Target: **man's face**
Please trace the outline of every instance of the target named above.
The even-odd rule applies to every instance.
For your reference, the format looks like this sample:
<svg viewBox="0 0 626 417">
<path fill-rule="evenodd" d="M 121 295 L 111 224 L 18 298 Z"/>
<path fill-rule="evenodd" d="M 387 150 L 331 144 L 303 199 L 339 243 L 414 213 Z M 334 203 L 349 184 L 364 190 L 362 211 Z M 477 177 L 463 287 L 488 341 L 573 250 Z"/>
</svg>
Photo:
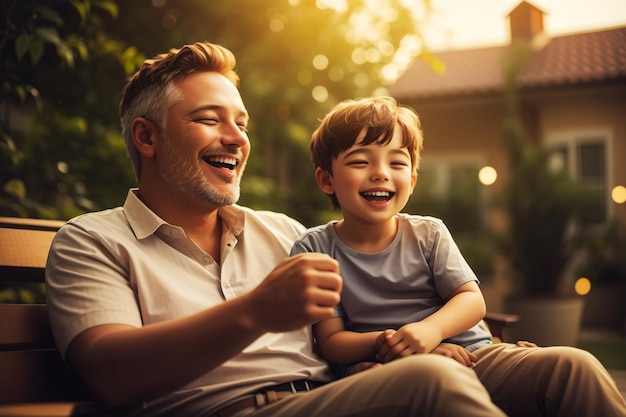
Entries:
<svg viewBox="0 0 626 417">
<path fill-rule="evenodd" d="M 248 115 L 237 88 L 223 75 L 213 72 L 202 72 L 192 74 L 175 82 L 176 87 L 181 91 L 183 99 L 172 106 L 167 113 L 167 131 L 164 138 L 157 142 L 156 159 L 159 172 L 164 180 L 182 192 L 217 207 L 235 203 L 240 197 L 240 182 L 250 150 L 250 145 L 246 132 Z"/>
</svg>

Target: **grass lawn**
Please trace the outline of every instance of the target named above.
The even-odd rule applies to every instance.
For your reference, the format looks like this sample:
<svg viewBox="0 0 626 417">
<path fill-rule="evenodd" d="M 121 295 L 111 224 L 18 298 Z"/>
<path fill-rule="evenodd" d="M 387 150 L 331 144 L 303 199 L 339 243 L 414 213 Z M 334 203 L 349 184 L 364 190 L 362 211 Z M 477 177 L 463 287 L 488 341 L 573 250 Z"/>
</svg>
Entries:
<svg viewBox="0 0 626 417">
<path fill-rule="evenodd" d="M 594 337 L 592 338 L 581 338 L 578 343 L 577 346 L 594 354 L 607 369 L 617 369 L 626 370 L 626 337 L 608 337 L 605 339 Z"/>
</svg>

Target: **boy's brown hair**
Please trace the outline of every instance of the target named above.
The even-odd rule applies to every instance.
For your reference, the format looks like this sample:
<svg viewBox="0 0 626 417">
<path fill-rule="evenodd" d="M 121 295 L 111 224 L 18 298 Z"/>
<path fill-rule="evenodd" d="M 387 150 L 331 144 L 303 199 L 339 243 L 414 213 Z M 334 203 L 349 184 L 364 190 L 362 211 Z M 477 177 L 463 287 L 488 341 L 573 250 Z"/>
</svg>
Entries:
<svg viewBox="0 0 626 417">
<path fill-rule="evenodd" d="M 387 145 L 392 139 L 396 126 L 401 129 L 403 140 L 403 144 L 408 150 L 411 158 L 412 168 L 416 173 L 419 167 L 420 153 L 423 148 L 423 137 L 419 117 L 414 110 L 406 106 L 399 105 L 397 101 L 390 97 L 373 97 L 344 101 L 338 104 L 325 116 L 320 125 L 313 133 L 310 144 L 312 160 L 315 167 L 323 170 L 332 175 L 332 161 L 337 158 L 339 154 L 353 146 L 362 130 L 367 129 L 365 136 L 358 144 L 367 145 L 374 143 L 381 145 Z M 329 195 L 332 205 L 339 210 L 339 205 L 335 195 Z"/>
</svg>

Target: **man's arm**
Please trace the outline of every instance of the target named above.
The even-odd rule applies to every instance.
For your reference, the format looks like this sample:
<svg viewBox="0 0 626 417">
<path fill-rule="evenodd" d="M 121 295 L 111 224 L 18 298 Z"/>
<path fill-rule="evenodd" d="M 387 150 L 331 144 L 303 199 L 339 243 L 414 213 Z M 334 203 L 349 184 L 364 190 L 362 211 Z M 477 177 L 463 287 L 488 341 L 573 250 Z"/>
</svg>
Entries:
<svg viewBox="0 0 626 417">
<path fill-rule="evenodd" d="M 332 316 L 334 307 L 340 300 L 341 281 L 336 261 L 323 254 L 304 254 L 284 259 L 258 287 L 246 294 L 191 316 L 140 328 L 114 324 L 97 326 L 80 333 L 69 346 L 68 356 L 86 382 L 98 397 L 111 406 L 122 406 L 154 398 L 178 388 L 216 367 L 237 354 L 253 341 L 266 332 L 291 331 Z"/>
</svg>

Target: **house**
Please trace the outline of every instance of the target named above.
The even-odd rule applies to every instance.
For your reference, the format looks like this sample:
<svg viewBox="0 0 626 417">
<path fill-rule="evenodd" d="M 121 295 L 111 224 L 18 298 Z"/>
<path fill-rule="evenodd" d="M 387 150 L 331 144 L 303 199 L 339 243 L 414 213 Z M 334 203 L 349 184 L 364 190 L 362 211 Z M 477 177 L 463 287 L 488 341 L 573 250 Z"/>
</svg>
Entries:
<svg viewBox="0 0 626 417">
<path fill-rule="evenodd" d="M 506 184 L 508 163 L 503 140 L 503 120 L 505 116 L 503 62 L 516 44 L 523 43 L 532 51 L 527 65 L 521 70 L 517 85 L 524 128 L 528 138 L 545 143 L 559 151 L 561 159 L 571 176 L 593 188 L 595 192 L 593 222 L 602 224 L 614 218 L 626 225 L 626 203 L 611 195 L 618 186 L 626 187 L 626 26 L 588 32 L 549 37 L 543 30 L 543 11 L 523 0 L 509 15 L 512 44 L 478 49 L 433 52 L 440 65 L 435 65 L 418 59 L 389 89 L 390 94 L 400 102 L 414 108 L 420 115 L 425 137 L 425 143 L 417 189 L 429 202 L 428 197 L 463 193 L 463 198 L 457 197 L 458 204 L 447 204 L 455 209 L 447 211 L 446 223 L 491 223 L 499 221 L 498 213 L 489 211 L 486 201 Z M 489 304 L 499 310 L 502 288 L 496 272 L 496 279 L 483 288 Z M 495 168 L 497 182 L 487 186 L 478 182 L 476 173 L 485 166 Z"/>
</svg>

